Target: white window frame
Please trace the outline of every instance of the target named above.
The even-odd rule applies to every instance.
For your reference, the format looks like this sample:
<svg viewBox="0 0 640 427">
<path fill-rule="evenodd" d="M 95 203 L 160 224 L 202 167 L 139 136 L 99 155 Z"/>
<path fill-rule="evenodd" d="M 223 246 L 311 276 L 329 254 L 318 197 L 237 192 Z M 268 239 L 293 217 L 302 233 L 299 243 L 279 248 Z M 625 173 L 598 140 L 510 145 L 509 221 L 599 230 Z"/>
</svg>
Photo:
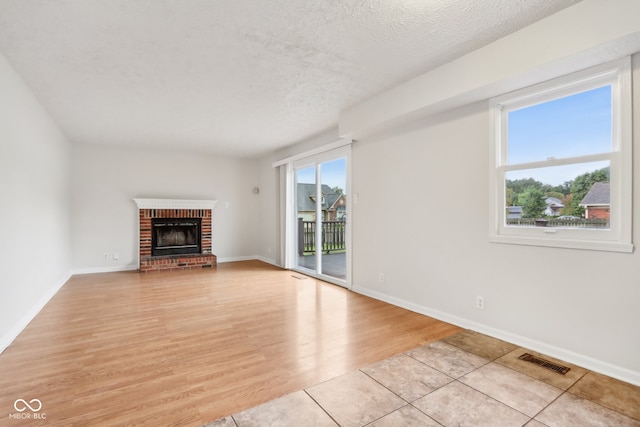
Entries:
<svg viewBox="0 0 640 427">
<path fill-rule="evenodd" d="M 526 88 L 490 100 L 491 121 L 490 202 L 490 242 L 553 247 L 633 253 L 632 234 L 632 105 L 631 82 L 631 57 L 621 59 Z M 609 229 L 583 229 L 505 226 L 506 211 L 505 176 L 508 171 L 556 166 L 602 160 L 610 160 L 611 204 Z M 509 166 L 507 154 L 508 147 L 506 118 L 509 111 L 567 96 L 602 86 L 610 83 L 612 90 L 612 149 L 610 153 L 559 159 L 550 158 L 546 160 Z"/>
</svg>

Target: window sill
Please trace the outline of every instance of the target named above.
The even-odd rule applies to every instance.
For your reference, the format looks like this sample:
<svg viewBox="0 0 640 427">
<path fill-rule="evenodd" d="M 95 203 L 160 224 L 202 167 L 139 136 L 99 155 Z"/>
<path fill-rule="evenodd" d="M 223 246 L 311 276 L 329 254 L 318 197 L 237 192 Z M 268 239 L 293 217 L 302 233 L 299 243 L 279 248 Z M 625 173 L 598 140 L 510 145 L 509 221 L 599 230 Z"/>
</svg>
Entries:
<svg viewBox="0 0 640 427">
<path fill-rule="evenodd" d="M 632 253 L 634 249 L 633 243 L 627 243 L 604 241 L 570 240 L 549 239 L 541 238 L 517 236 L 494 235 L 490 235 L 488 240 L 492 243 L 548 247 L 585 250 L 603 251 L 625 253 Z"/>
</svg>

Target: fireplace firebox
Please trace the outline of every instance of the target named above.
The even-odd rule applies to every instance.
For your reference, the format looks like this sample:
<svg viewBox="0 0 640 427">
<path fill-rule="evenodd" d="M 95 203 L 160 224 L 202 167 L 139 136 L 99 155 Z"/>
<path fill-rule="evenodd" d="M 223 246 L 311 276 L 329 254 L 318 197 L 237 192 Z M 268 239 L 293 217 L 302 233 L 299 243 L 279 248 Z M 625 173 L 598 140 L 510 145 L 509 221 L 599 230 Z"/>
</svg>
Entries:
<svg viewBox="0 0 640 427">
<path fill-rule="evenodd" d="M 157 256 L 187 254 L 199 254 L 201 251 L 201 218 L 152 218 L 152 256 Z"/>
</svg>

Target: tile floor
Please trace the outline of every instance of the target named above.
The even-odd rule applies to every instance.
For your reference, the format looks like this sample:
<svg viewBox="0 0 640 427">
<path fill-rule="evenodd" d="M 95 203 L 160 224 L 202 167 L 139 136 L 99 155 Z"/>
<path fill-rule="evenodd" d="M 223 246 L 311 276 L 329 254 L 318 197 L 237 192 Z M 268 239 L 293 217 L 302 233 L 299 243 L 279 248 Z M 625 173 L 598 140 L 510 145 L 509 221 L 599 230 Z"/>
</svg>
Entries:
<svg viewBox="0 0 640 427">
<path fill-rule="evenodd" d="M 368 426 L 372 427 L 443 426 L 523 426 L 532 427 L 581 426 L 640 427 L 640 388 L 478 333 L 465 331 L 440 341 L 432 343 L 242 412 L 208 423 L 204 427 L 290 426 Z M 517 358 L 525 352 L 571 368 L 565 376 Z"/>
</svg>

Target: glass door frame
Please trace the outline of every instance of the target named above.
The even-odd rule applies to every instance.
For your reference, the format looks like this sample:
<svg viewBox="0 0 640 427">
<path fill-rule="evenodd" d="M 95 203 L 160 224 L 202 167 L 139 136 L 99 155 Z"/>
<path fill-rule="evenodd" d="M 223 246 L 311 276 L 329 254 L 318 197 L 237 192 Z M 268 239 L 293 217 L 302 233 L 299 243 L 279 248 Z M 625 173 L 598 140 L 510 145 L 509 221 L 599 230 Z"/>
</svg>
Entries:
<svg viewBox="0 0 640 427">
<path fill-rule="evenodd" d="M 348 288 L 352 287 L 351 272 L 352 247 L 351 240 L 351 214 L 352 202 L 347 198 L 346 210 L 345 237 L 345 246 L 346 276 L 344 280 L 331 276 L 322 273 L 322 255 L 318 256 L 321 248 L 322 212 L 322 203 L 316 203 L 316 246 L 315 271 L 299 267 L 297 250 L 298 242 L 297 193 L 296 170 L 308 167 L 315 167 L 316 195 L 316 200 L 321 200 L 322 180 L 321 164 L 342 158 L 346 160 L 345 193 L 347 197 L 351 193 L 351 145 L 341 147 L 299 159 L 287 164 L 286 173 L 286 187 L 287 197 L 285 227 L 285 267 L 316 278 Z"/>
</svg>

